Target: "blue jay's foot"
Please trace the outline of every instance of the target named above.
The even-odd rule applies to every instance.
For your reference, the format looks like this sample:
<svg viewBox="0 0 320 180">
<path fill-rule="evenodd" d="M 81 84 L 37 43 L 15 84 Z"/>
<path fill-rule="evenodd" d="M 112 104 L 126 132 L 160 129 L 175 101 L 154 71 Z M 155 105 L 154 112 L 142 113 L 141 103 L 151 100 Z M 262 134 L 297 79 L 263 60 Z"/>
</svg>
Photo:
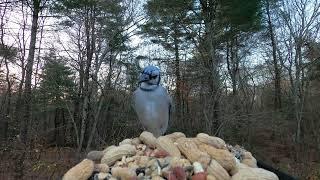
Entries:
<svg viewBox="0 0 320 180">
<path fill-rule="evenodd" d="M 163 136 L 165 136 L 169 134 L 170 133 L 165 132 L 164 134 L 163 132 Z"/>
</svg>

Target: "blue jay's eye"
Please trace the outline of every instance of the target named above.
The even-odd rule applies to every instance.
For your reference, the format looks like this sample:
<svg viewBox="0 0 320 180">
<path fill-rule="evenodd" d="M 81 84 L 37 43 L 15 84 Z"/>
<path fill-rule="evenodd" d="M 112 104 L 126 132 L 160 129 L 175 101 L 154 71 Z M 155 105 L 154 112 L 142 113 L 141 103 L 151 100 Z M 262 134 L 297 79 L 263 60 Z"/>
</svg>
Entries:
<svg viewBox="0 0 320 180">
<path fill-rule="evenodd" d="M 157 75 L 149 75 L 149 79 L 156 79 L 157 77 Z"/>
</svg>

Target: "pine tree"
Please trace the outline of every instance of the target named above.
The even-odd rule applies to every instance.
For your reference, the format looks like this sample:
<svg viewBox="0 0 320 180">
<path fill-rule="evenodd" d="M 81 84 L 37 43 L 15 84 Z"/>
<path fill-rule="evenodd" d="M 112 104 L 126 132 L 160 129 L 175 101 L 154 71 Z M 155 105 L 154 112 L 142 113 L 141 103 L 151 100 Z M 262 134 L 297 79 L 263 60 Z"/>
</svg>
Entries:
<svg viewBox="0 0 320 180">
<path fill-rule="evenodd" d="M 38 99 L 43 102 L 39 104 L 49 109 L 53 109 L 55 112 L 54 124 L 55 132 L 55 140 L 58 145 L 63 146 L 65 143 L 65 136 L 67 124 L 66 119 L 64 115 L 67 111 L 66 106 L 68 100 L 73 99 L 75 92 L 74 90 L 75 86 L 74 82 L 70 68 L 65 65 L 65 60 L 61 58 L 56 55 L 52 48 L 49 53 L 45 55 L 44 59 L 45 63 L 43 70 L 42 77 L 41 75 L 42 80 L 40 83 Z"/>
<path fill-rule="evenodd" d="M 181 83 L 180 60 L 180 51 L 184 43 L 186 43 L 190 38 L 191 34 L 185 31 L 185 25 L 191 22 L 193 18 L 189 13 L 193 7 L 193 0 L 152 0 L 148 1 L 145 7 L 148 20 L 146 24 L 142 26 L 142 30 L 150 37 L 152 42 L 159 44 L 165 49 L 173 53 L 175 58 L 174 63 L 174 69 L 176 81 L 175 97 L 177 117 L 179 118 L 182 116 L 181 99 Z"/>
</svg>

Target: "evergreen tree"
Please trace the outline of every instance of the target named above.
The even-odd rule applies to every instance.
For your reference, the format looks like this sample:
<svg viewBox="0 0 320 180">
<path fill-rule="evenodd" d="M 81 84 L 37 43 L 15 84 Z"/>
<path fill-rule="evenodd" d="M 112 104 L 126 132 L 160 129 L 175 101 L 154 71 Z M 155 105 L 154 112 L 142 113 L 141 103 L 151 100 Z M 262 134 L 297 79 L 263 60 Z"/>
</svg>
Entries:
<svg viewBox="0 0 320 180">
<path fill-rule="evenodd" d="M 246 0 L 242 1 L 234 0 L 226 0 L 224 1 L 220 1 L 220 9 L 218 12 L 218 17 L 217 22 L 219 26 L 223 28 L 224 36 L 223 41 L 226 46 L 226 59 L 227 69 L 231 80 L 234 103 L 234 110 L 237 111 L 240 107 L 238 96 L 238 92 L 240 88 L 239 83 L 241 80 L 240 66 L 243 58 L 247 56 L 250 51 L 247 47 L 251 47 L 246 44 L 253 34 L 259 31 L 261 27 L 261 0 Z"/>
<path fill-rule="evenodd" d="M 70 68 L 65 65 L 65 60 L 57 56 L 53 50 L 50 50 L 50 52 L 44 56 L 45 65 L 43 66 L 42 80 L 40 84 L 40 89 L 39 87 L 41 94 L 45 96 L 41 98 L 43 98 L 47 100 L 49 104 L 52 104 L 56 106 L 60 106 L 62 107 L 64 106 L 62 101 L 66 100 L 74 95 L 74 83 L 72 77 L 73 73 L 71 72 Z"/>
<path fill-rule="evenodd" d="M 71 72 L 70 68 L 65 65 L 65 60 L 59 57 L 55 54 L 54 50 L 50 50 L 49 54 L 46 54 L 44 58 L 45 64 L 43 68 L 43 72 L 41 77 L 42 81 L 40 82 L 39 93 L 39 100 L 42 101 L 41 106 L 48 110 L 52 109 L 55 113 L 54 121 L 55 135 L 55 140 L 58 145 L 62 146 L 65 144 L 66 126 L 68 125 L 65 116 L 67 112 L 66 108 L 67 100 L 69 100 L 73 97 L 75 93 L 74 89 L 75 85 L 72 77 L 73 73 Z"/>
<path fill-rule="evenodd" d="M 173 53 L 175 58 L 174 63 L 174 69 L 176 81 L 175 97 L 177 117 L 179 118 L 182 117 L 181 100 L 181 88 L 180 55 L 180 51 L 183 47 L 183 44 L 190 40 L 192 35 L 185 30 L 186 24 L 189 24 L 193 18 L 190 13 L 193 7 L 193 0 L 152 0 L 148 1 L 145 7 L 148 20 L 146 24 L 142 26 L 142 30 L 150 37 L 152 42 L 159 44 L 165 49 Z"/>
</svg>

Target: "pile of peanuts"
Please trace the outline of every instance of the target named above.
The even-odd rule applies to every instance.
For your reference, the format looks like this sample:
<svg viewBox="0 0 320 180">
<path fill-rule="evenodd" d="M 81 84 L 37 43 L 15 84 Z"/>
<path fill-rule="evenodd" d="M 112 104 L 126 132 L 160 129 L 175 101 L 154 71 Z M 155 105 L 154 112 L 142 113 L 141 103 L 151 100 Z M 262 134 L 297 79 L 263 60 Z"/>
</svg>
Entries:
<svg viewBox="0 0 320 180">
<path fill-rule="evenodd" d="M 187 137 L 181 132 L 177 132 L 156 138 L 152 133 L 145 131 L 138 137 L 121 141 L 118 145 L 111 145 L 100 151 L 93 151 L 89 152 L 84 160 L 67 171 L 63 177 L 63 180 L 102 180 L 106 179 L 113 180 L 121 179 L 126 180 L 143 180 L 147 179 L 158 180 L 168 179 L 169 180 L 184 180 L 188 179 L 197 180 L 244 180 L 248 179 L 271 180 L 278 180 L 277 175 L 272 172 L 257 167 L 257 161 L 250 152 L 239 146 L 232 146 L 227 144 L 221 138 L 202 133 L 197 134 L 196 137 Z"/>
</svg>

